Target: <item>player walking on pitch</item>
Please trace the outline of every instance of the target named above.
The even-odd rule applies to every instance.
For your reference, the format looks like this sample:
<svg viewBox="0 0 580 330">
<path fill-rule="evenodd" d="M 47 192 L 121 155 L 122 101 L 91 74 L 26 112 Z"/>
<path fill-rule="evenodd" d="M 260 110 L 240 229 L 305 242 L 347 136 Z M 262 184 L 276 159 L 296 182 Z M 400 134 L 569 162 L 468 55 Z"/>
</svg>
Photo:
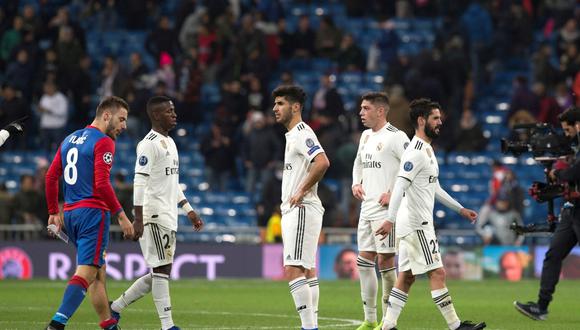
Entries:
<svg viewBox="0 0 580 330">
<path fill-rule="evenodd" d="M 272 94 L 275 104 L 273 110 L 277 122 L 282 124 L 287 128 L 282 185 L 282 203 L 280 208 L 282 213 L 282 231 L 285 274 L 289 281 L 290 291 L 301 319 L 302 329 L 318 329 L 317 321 L 319 294 L 318 280 L 315 275 L 315 261 L 318 241 L 321 230 L 324 209 L 317 193 L 317 185 L 330 165 L 329 161 L 316 136 L 312 129 L 302 121 L 301 113 L 306 97 L 303 89 L 297 86 L 280 86 L 274 90 Z"/>
<path fill-rule="evenodd" d="M 427 99 L 419 99 L 411 102 L 410 107 L 411 122 L 415 128 L 415 135 L 402 157 L 398 174 L 393 191 L 387 219 L 376 232 L 383 239 L 391 234 L 392 228 L 397 219 L 396 236 L 399 241 L 399 277 L 389 296 L 387 313 L 383 320 L 382 330 L 395 328 L 400 314 L 408 298 L 408 294 L 417 274 L 428 274 L 433 301 L 447 322 L 449 329 L 473 330 L 486 328 L 484 322 L 476 324 L 469 321 L 461 322 L 457 315 L 446 285 L 445 274 L 433 225 L 433 211 L 435 199 L 474 223 L 478 215 L 475 211 L 465 208 L 442 189 L 438 181 L 439 167 L 431 145 L 432 140 L 439 136 L 442 123 L 440 109 L 440 105 Z M 396 218 L 404 194 L 407 199 L 408 205 L 408 217 Z"/>
<path fill-rule="evenodd" d="M 154 96 L 147 102 L 147 113 L 151 121 L 152 129 L 137 146 L 137 158 L 135 167 L 134 190 L 134 205 L 135 219 L 133 224 L 136 238 L 142 236 L 139 241 L 143 255 L 152 272 L 143 276 L 135 281 L 121 296 L 111 303 L 112 316 L 118 320 L 123 309 L 146 294 L 152 292 L 153 299 L 161 322 L 162 330 L 178 330 L 172 319 L 169 282 L 175 250 L 176 240 L 175 234 L 178 226 L 178 205 L 186 213 L 195 230 L 199 231 L 203 227 L 203 222 L 188 202 L 179 185 L 179 156 L 174 140 L 168 135 L 169 131 L 175 127 L 177 118 L 173 103 L 169 98 L 162 96 Z"/>
<path fill-rule="evenodd" d="M 129 107 L 125 101 L 120 98 L 112 96 L 104 99 L 97 107 L 95 119 L 92 124 L 67 136 L 60 146 L 46 175 L 46 197 L 49 215 L 48 224 L 56 226 L 57 234 L 65 225 L 70 239 L 77 249 L 77 267 L 75 273 L 68 283 L 61 305 L 48 325 L 47 330 L 62 330 L 83 301 L 88 290 L 91 297 L 91 301 L 100 319 L 99 326 L 104 329 L 117 330 L 117 321 L 111 317 L 105 285 L 106 274 L 104 256 L 108 245 L 111 214 L 117 216 L 125 238 L 132 238 L 133 230 L 131 223 L 121 208 L 110 182 L 110 173 L 115 151 L 114 139 L 125 130 Z M 64 197 L 64 224 L 59 212 L 58 197 L 59 179 L 63 175 Z"/>
<path fill-rule="evenodd" d="M 360 115 L 362 122 L 368 129 L 363 132 L 360 139 L 357 155 L 354 162 L 352 192 L 354 197 L 362 201 L 359 219 L 357 239 L 359 254 L 357 260 L 357 264 L 359 271 L 364 314 L 364 321 L 356 330 L 373 329 L 378 326 L 376 304 L 378 288 L 378 282 L 375 270 L 375 262 L 378 254 L 378 261 L 382 282 L 383 316 L 387 309 L 387 300 L 396 280 L 395 253 L 395 236 L 393 227 L 387 240 L 380 240 L 374 233 L 386 219 L 391 194 L 403 152 L 409 144 L 408 136 L 387 122 L 387 116 L 389 109 L 389 99 L 385 93 L 371 92 L 362 96 Z"/>
</svg>

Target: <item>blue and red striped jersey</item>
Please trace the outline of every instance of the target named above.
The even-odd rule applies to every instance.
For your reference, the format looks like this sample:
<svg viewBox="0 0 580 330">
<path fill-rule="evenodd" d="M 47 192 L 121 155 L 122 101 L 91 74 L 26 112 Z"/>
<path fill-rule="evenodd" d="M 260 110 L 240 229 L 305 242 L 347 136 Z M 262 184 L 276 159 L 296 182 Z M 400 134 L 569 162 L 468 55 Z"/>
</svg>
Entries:
<svg viewBox="0 0 580 330">
<path fill-rule="evenodd" d="M 46 195 L 49 214 L 58 214 L 58 184 L 59 176 L 63 177 L 63 188 L 65 202 L 64 211 L 82 207 L 98 208 L 112 211 L 115 214 L 122 210 L 110 182 L 110 171 L 112 166 L 115 150 L 114 141 L 96 127 L 88 126 L 83 129 L 75 131 L 64 139 L 55 156 L 46 176 Z"/>
</svg>

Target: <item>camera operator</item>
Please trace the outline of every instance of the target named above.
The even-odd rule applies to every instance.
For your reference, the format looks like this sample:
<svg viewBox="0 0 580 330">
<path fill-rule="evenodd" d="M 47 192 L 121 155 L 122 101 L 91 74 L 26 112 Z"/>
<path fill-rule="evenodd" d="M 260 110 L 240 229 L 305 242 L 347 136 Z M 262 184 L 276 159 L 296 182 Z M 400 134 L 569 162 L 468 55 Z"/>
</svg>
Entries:
<svg viewBox="0 0 580 330">
<path fill-rule="evenodd" d="M 561 211 L 560 216 L 560 221 L 550 243 L 549 249 L 546 253 L 543 263 L 539 294 L 537 303 L 533 302 L 523 303 L 516 301 L 514 303 L 515 308 L 526 316 L 535 320 L 546 320 L 548 313 L 548 306 L 551 300 L 560 276 L 563 260 L 580 241 L 580 198 L 566 202 Z M 570 163 L 570 167 L 565 168 L 556 164 L 556 169 L 552 169 L 549 173 L 550 180 L 558 181 L 567 183 L 570 189 L 580 187 L 580 159 L 576 159 Z M 577 151 L 578 137 L 580 130 L 580 109 L 572 107 L 560 115 L 559 119 L 565 134 L 569 138 L 574 150 Z"/>
</svg>

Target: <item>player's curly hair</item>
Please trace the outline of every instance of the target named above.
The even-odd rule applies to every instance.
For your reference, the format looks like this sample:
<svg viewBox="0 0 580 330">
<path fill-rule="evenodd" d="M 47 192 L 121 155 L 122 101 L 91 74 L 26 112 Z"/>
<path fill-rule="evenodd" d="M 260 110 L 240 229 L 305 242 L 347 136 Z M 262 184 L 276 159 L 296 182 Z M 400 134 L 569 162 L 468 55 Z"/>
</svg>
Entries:
<svg viewBox="0 0 580 330">
<path fill-rule="evenodd" d="M 416 99 L 411 102 L 409 106 L 410 108 L 410 117 L 412 125 L 416 129 L 418 126 L 417 119 L 422 116 L 426 121 L 433 109 L 442 109 L 439 103 L 435 102 L 430 99 L 426 98 L 419 98 L 421 99 Z"/>
<path fill-rule="evenodd" d="M 272 93 L 273 98 L 279 97 L 283 97 L 290 103 L 298 103 L 302 106 L 304 106 L 306 99 L 306 94 L 301 86 L 294 85 L 284 86 L 280 86 L 275 89 Z"/>
</svg>

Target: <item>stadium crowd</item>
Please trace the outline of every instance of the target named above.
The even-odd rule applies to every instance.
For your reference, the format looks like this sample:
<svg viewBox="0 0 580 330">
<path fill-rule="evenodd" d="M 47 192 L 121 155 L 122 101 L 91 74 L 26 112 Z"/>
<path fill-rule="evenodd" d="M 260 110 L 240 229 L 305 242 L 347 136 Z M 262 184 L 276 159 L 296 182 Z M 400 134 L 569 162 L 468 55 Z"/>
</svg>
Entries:
<svg viewBox="0 0 580 330">
<path fill-rule="evenodd" d="M 558 124 L 557 115 L 573 104 L 580 105 L 580 12 L 575 1 L 494 0 L 468 1 L 358 1 L 354 0 L 330 1 L 337 8 L 342 8 L 346 15 L 295 13 L 289 10 L 292 4 L 317 5 L 317 1 L 257 0 L 194 0 L 164 1 L 152 0 L 32 1 L 0 0 L 0 77 L 2 84 L 0 107 L 0 123 L 8 123 L 25 115 L 31 116 L 25 136 L 7 141 L 2 150 L 45 150 L 51 157 L 66 132 L 86 125 L 93 116 L 96 103 L 103 97 L 114 95 L 124 98 L 130 105 L 129 136 L 138 142 L 148 130 L 145 103 L 153 95 L 166 95 L 174 99 L 179 122 L 194 127 L 205 162 L 205 171 L 211 191 L 244 190 L 255 197 L 259 226 L 265 226 L 279 204 L 279 170 L 283 152 L 283 128 L 273 122 L 271 91 L 274 85 L 295 83 L 293 63 L 321 61 L 329 65 L 318 71 L 319 85 L 304 86 L 310 96 L 304 118 L 315 131 L 332 164 L 326 175 L 339 189 L 323 184 L 318 191 L 326 208 L 325 226 L 356 227 L 359 204 L 350 196 L 351 172 L 361 128 L 358 112 L 359 101 L 338 86 L 338 77 L 367 72 L 383 77 L 380 87 L 390 94 L 389 122 L 411 135 L 412 130 L 407 113 L 409 99 L 427 97 L 441 104 L 447 122 L 436 147 L 442 151 L 484 151 L 488 142 L 475 105 L 482 94 L 494 92 L 494 75 L 508 66 L 509 59 L 522 58 L 532 63 L 531 80 L 525 75 L 514 78 L 508 117 L 511 124 L 534 121 Z M 46 213 L 43 179 L 48 163 L 40 160 L 36 175 L 22 175 L 18 193 L 11 194 L 0 184 L 0 223 L 45 223 Z M 146 35 L 139 50 L 119 52 L 94 52 L 87 44 L 87 34 L 105 34 L 121 30 Z M 397 32 L 400 23 L 413 18 L 432 20 L 433 46 L 411 51 Z M 341 24 L 359 20 L 371 16 L 378 34 L 373 43 L 362 42 L 354 24 Z M 204 85 L 219 85 L 219 102 L 205 103 L 202 93 Z M 131 190 L 120 174 L 115 181 L 116 190 Z M 124 207 L 130 209 L 130 192 Z M 512 205 L 517 211 L 522 205 Z"/>
</svg>

